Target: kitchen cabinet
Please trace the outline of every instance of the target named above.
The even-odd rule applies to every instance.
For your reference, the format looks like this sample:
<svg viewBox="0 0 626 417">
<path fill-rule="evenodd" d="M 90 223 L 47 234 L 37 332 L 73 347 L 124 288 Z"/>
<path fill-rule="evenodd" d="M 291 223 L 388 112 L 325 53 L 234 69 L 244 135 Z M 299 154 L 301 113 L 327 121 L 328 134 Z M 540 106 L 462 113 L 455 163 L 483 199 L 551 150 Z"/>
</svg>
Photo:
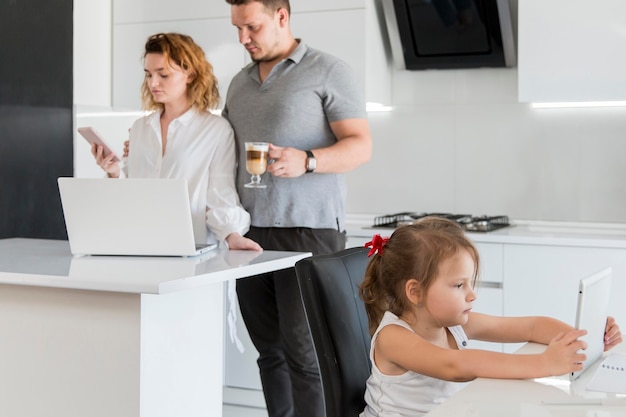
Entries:
<svg viewBox="0 0 626 417">
<path fill-rule="evenodd" d="M 363 247 L 367 242 L 371 241 L 372 237 L 375 233 L 374 231 L 371 236 L 367 237 L 363 236 L 354 236 L 348 235 L 347 238 L 346 244 L 346 248 L 359 247 Z"/>
<path fill-rule="evenodd" d="M 551 316 L 574 325 L 576 310 L 579 280 L 608 266 L 613 268 L 612 295 L 609 306 L 609 314 L 615 317 L 623 328 L 626 321 L 626 306 L 624 302 L 624 294 L 626 294 L 626 248 L 581 247 L 534 245 L 504 245 L 504 314 L 508 316 L 541 315 Z M 522 345 L 512 345 L 507 350 L 512 351 Z"/>
<path fill-rule="evenodd" d="M 581 0 L 519 0 L 518 20 L 518 52 L 519 102 L 573 102 L 596 101 L 626 101 L 626 85 L 623 81 L 624 68 L 626 67 L 626 56 L 622 51 L 626 50 L 625 22 L 626 4 L 623 0 L 599 0 L 592 2 Z"/>
<path fill-rule="evenodd" d="M 225 368 L 226 370 L 224 383 L 225 387 L 241 388 L 251 390 L 260 390 L 262 389 L 259 371 L 256 361 L 258 357 L 258 353 L 250 338 L 242 318 L 237 298 L 229 297 L 229 291 L 235 291 L 233 282 L 229 282 L 225 292 L 225 303 L 227 322 L 225 325 Z"/>
<path fill-rule="evenodd" d="M 479 278 L 476 288 L 476 299 L 473 304 L 473 311 L 491 315 L 499 316 L 503 315 L 503 245 L 496 243 L 475 243 L 480 255 Z M 471 348 L 499 351 L 503 351 L 503 344 L 477 341 L 472 341 Z"/>
<path fill-rule="evenodd" d="M 234 290 L 234 282 L 229 282 L 224 294 L 225 300 L 225 312 L 226 322 L 224 326 L 224 378 L 223 399 L 224 403 L 259 408 L 266 408 L 258 367 L 256 361 L 258 357 L 258 353 L 250 338 L 242 318 L 237 299 L 229 296 L 229 292 Z"/>
</svg>

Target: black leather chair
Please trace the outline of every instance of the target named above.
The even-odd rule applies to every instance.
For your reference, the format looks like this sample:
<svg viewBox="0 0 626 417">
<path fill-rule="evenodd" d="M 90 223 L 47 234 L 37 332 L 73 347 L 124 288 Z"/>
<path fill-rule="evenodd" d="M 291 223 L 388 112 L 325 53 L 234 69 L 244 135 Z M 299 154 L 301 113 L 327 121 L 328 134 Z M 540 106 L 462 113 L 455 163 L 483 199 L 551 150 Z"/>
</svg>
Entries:
<svg viewBox="0 0 626 417">
<path fill-rule="evenodd" d="M 369 352 L 371 339 L 368 329 L 368 321 L 364 305 L 358 293 L 358 288 L 363 279 L 368 260 L 366 248 L 351 248 L 333 254 L 313 256 L 299 261 L 295 266 L 299 286 L 319 365 L 325 403 L 326 417 L 357 417 L 365 407 L 364 396 L 366 381 L 370 374 Z"/>
</svg>

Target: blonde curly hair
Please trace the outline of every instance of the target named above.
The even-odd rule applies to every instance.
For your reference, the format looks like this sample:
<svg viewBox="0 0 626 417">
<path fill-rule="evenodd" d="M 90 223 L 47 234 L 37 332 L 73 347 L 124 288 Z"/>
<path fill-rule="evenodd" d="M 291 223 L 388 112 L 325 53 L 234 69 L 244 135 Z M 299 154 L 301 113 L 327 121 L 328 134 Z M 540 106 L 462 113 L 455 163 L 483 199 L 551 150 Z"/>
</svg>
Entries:
<svg viewBox="0 0 626 417">
<path fill-rule="evenodd" d="M 166 65 L 176 64 L 193 79 L 187 89 L 187 94 L 192 106 L 206 110 L 215 109 L 219 106 L 220 98 L 217 79 L 213 71 L 213 67 L 208 61 L 203 50 L 190 36 L 178 33 L 158 33 L 149 37 L 146 43 L 143 58 L 150 53 L 158 53 L 163 55 Z M 142 83 L 141 90 L 142 106 L 144 110 L 163 110 L 164 104 L 155 101 L 150 90 L 147 76 Z"/>
</svg>

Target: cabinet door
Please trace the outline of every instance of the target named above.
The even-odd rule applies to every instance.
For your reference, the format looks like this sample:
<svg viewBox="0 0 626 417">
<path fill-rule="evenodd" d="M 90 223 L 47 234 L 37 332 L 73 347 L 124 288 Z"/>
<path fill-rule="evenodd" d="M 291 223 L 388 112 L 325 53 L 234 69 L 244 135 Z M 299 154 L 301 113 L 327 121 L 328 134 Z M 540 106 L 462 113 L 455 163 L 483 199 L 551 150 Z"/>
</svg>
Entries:
<svg viewBox="0 0 626 417">
<path fill-rule="evenodd" d="M 554 317 L 574 326 L 578 293 L 578 284 L 580 279 L 609 266 L 613 268 L 612 295 L 609 306 L 609 314 L 615 317 L 622 326 L 626 323 L 626 306 L 623 295 L 626 294 L 626 249 L 569 247 L 556 246 L 504 245 L 504 270 L 505 274 L 504 297 L 504 315 L 509 316 L 544 315 Z"/>
<path fill-rule="evenodd" d="M 625 54 L 617 52 L 626 49 L 626 38 L 621 31 L 626 13 L 626 3 L 622 0 L 605 0 L 593 3 L 581 0 L 519 0 L 519 14 L 518 28 L 519 44 L 518 54 L 519 101 L 523 102 L 620 101 L 626 99 L 626 85 L 623 81 L 623 70 L 626 64 Z"/>
<path fill-rule="evenodd" d="M 224 376 L 224 384 L 226 387 L 241 388 L 251 390 L 262 390 L 262 387 L 257 363 L 258 353 L 251 340 L 242 318 L 237 298 L 232 291 L 234 291 L 235 282 L 229 282 L 225 290 L 225 324 L 224 349 L 225 353 Z"/>
<path fill-rule="evenodd" d="M 480 259 L 480 275 L 476 290 L 477 297 L 473 304 L 473 311 L 496 316 L 501 316 L 503 313 L 503 297 L 502 282 L 503 276 L 502 261 L 503 245 L 492 243 L 475 243 L 479 251 Z M 471 341 L 472 348 L 496 351 L 503 351 L 503 345 L 498 343 Z"/>
<path fill-rule="evenodd" d="M 347 236 L 346 247 L 346 248 L 359 247 L 364 247 L 364 245 L 368 242 L 372 240 L 372 237 Z"/>
</svg>

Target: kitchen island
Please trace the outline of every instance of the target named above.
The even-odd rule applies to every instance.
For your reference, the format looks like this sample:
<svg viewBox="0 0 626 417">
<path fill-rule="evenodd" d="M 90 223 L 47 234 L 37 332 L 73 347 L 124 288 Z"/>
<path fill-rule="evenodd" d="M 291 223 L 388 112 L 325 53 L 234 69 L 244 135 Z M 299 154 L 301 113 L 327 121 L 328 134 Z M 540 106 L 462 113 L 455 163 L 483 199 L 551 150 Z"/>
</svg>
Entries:
<svg viewBox="0 0 626 417">
<path fill-rule="evenodd" d="M 71 256 L 67 241 L 27 239 L 0 239 L 0 415 L 16 417 L 62 416 L 66 417 L 127 416 L 220 416 L 222 412 L 224 315 L 223 282 L 290 267 L 310 253 L 280 252 L 216 251 L 193 258 L 163 257 Z"/>
</svg>

